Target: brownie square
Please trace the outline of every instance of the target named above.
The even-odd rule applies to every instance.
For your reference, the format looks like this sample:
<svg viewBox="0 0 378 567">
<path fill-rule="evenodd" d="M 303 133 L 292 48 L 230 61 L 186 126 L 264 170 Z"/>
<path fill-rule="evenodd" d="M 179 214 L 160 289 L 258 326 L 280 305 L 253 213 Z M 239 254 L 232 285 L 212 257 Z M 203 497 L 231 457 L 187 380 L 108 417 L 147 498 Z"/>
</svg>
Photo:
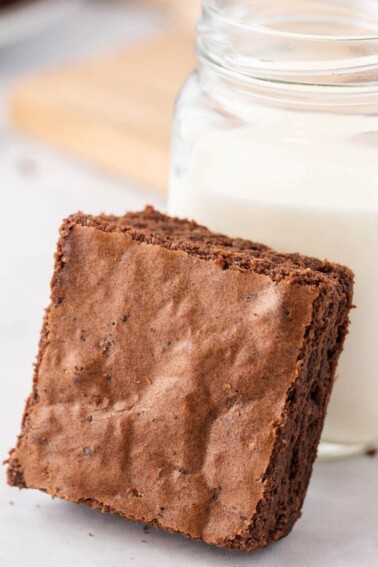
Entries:
<svg viewBox="0 0 378 567">
<path fill-rule="evenodd" d="M 348 327 L 348 314 L 352 304 L 353 275 L 347 268 L 298 255 L 279 254 L 262 245 L 214 234 L 192 222 L 168 217 L 147 206 L 145 211 L 120 217 L 75 215 L 63 222 L 52 283 L 52 302 L 46 313 L 35 371 L 33 392 L 28 400 L 17 445 L 10 455 L 7 479 L 12 486 L 44 490 L 53 496 L 89 506 L 224 547 L 251 551 L 286 536 L 300 515 L 318 445 L 338 359 Z"/>
</svg>

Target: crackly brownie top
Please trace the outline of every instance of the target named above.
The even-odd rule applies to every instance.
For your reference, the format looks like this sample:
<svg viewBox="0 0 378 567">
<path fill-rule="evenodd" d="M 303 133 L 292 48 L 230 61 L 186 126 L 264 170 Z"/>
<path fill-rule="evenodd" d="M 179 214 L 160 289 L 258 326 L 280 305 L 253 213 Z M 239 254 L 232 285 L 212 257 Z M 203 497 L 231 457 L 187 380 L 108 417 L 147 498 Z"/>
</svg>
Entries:
<svg viewBox="0 0 378 567">
<path fill-rule="evenodd" d="M 334 283 L 343 287 L 344 291 L 348 288 L 353 275 L 349 269 L 337 264 L 298 254 L 279 253 L 262 244 L 239 238 L 232 238 L 211 231 L 193 221 L 165 215 L 156 210 L 148 205 L 142 212 L 132 212 L 120 217 L 108 215 L 102 215 L 95 217 L 79 213 L 70 217 L 65 224 L 66 228 L 72 224 L 81 224 L 85 226 L 93 226 L 106 232 L 117 231 L 129 232 L 134 239 L 159 245 L 172 250 L 181 250 L 206 260 L 215 260 L 225 268 L 231 268 L 243 271 L 250 270 L 258 273 L 270 275 L 273 280 L 290 279 L 302 285 L 317 285 L 321 283 Z"/>
<path fill-rule="evenodd" d="M 52 287 L 52 302 L 47 315 L 36 373 L 34 404 L 29 408 L 21 441 L 16 453 L 26 484 L 75 501 L 94 501 L 130 518 L 149 522 L 215 543 L 246 531 L 264 491 L 265 476 L 288 393 L 301 367 L 306 333 L 312 321 L 313 304 L 328 285 L 328 273 L 321 262 L 310 268 L 303 259 L 282 261 L 279 278 L 273 252 L 264 247 L 240 240 L 225 240 L 192 223 L 178 225 L 149 208 L 143 213 L 120 218 L 75 216 L 63 223 Z M 311 279 L 318 284 L 300 285 L 300 274 L 309 283 Z M 265 269 L 249 269 L 261 260 Z"/>
</svg>

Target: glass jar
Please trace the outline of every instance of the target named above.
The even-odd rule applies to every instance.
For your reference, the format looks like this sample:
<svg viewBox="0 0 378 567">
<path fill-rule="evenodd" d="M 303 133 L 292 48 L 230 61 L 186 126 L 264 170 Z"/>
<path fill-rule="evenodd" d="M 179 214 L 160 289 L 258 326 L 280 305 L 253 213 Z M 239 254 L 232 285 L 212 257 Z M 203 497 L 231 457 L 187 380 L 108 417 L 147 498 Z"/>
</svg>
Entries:
<svg viewBox="0 0 378 567">
<path fill-rule="evenodd" d="M 340 364 L 324 432 L 323 452 L 330 449 L 332 455 L 357 452 L 370 447 L 378 438 L 378 63 L 378 2 L 374 0 L 203 0 L 203 17 L 198 28 L 198 67 L 185 84 L 177 103 L 174 125 L 169 213 L 192 218 L 214 230 L 265 243 L 281 251 L 302 253 L 328 259 L 351 267 L 356 275 L 355 303 L 350 334 Z"/>
</svg>

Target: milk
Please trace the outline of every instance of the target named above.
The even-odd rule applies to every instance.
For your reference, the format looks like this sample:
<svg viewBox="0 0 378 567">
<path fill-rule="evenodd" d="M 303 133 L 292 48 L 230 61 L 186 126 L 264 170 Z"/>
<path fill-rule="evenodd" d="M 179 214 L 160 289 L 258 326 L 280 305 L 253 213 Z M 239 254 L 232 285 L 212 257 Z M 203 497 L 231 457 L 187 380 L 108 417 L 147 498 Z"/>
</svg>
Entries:
<svg viewBox="0 0 378 567">
<path fill-rule="evenodd" d="M 378 126 L 378 118 L 374 116 L 353 116 L 282 111 L 260 107 L 252 123 L 231 128 L 211 128 L 201 134 L 192 126 L 193 136 L 174 156 L 169 201 L 169 213 L 192 218 L 216 231 L 265 243 L 280 251 L 299 252 L 344 264 L 356 273 L 355 302 L 357 309 L 353 311 L 351 329 L 339 367 L 324 433 L 325 441 L 341 443 L 368 443 L 378 440 Z M 180 160 L 184 160 L 185 166 L 180 166 Z"/>
</svg>

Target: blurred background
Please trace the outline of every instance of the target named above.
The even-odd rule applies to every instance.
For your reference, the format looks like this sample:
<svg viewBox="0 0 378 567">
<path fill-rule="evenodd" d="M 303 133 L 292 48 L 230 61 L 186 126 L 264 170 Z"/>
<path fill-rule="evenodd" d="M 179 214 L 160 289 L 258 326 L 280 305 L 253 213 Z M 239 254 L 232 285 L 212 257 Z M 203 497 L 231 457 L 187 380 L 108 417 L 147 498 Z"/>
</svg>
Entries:
<svg viewBox="0 0 378 567">
<path fill-rule="evenodd" d="M 64 150 L 75 157 L 86 158 L 87 164 L 98 166 L 101 170 L 138 183 L 161 194 L 166 192 L 168 169 L 169 134 L 173 103 L 179 88 L 194 65 L 194 23 L 200 11 L 200 2 L 195 0 L 5 0 L 0 1 L 0 82 L 3 118 L 20 130 Z"/>
<path fill-rule="evenodd" d="M 0 0 L 0 208 L 2 215 L 0 226 L 0 338 L 2 343 L 0 363 L 3 370 L 1 380 L 5 395 L 1 397 L 0 426 L 0 459 L 4 458 L 13 444 L 29 389 L 43 311 L 49 300 L 49 282 L 52 271 L 54 249 L 61 218 L 79 209 L 94 214 L 104 211 L 118 213 L 143 208 L 147 202 L 164 209 L 168 177 L 170 126 L 174 100 L 182 83 L 194 65 L 194 22 L 199 11 L 199 2 L 158 0 Z"/>
</svg>

